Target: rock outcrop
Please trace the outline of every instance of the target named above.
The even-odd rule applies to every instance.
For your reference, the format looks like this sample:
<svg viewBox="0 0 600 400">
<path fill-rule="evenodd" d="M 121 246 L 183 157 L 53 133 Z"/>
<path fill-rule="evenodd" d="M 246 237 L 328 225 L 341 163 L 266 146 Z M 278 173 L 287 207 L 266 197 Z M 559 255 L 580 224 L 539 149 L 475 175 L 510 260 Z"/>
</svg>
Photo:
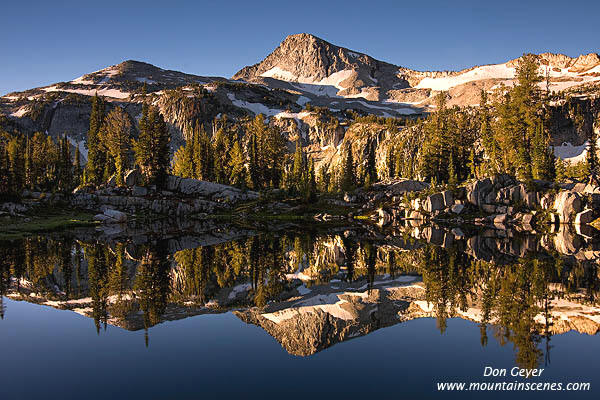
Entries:
<svg viewBox="0 0 600 400">
<path fill-rule="evenodd" d="M 203 213 L 209 214 L 219 210 L 228 210 L 236 204 L 257 199 L 259 194 L 253 191 L 239 189 L 231 186 L 173 176 L 168 176 L 166 190 L 161 191 L 153 187 L 134 186 L 139 180 L 130 178 L 136 174 L 130 171 L 127 175 L 126 183 L 133 184 L 133 186 L 116 187 L 107 185 L 98 191 L 77 190 L 69 196 L 61 195 L 55 195 L 26 191 L 23 195 L 25 199 L 34 199 L 50 203 L 67 203 L 73 207 L 95 211 L 102 211 L 96 219 L 105 223 L 124 222 L 121 217 L 109 214 L 115 210 L 131 214 L 149 213 L 162 215 L 181 216 Z"/>
<path fill-rule="evenodd" d="M 398 203 L 390 206 L 389 213 L 399 217 L 394 219 L 392 223 L 401 223 L 403 219 L 416 220 L 438 219 L 439 220 L 456 219 L 458 214 L 471 222 L 503 228 L 510 225 L 530 231 L 537 221 L 566 224 L 581 225 L 589 224 L 599 217 L 600 194 L 595 192 L 600 189 L 583 184 L 569 185 L 564 188 L 559 185 L 541 181 L 534 182 L 530 187 L 507 175 L 496 175 L 491 177 L 477 180 L 451 191 L 447 190 L 425 195 L 420 195 L 408 202 Z M 402 209 L 404 213 L 394 212 Z M 486 217 L 479 216 L 482 212 Z"/>
</svg>

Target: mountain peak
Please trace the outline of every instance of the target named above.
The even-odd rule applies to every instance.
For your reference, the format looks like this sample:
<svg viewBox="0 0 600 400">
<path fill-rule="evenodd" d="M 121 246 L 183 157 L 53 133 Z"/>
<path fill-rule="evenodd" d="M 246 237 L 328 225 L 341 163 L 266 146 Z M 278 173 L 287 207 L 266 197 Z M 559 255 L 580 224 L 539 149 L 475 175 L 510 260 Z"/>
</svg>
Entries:
<svg viewBox="0 0 600 400">
<path fill-rule="evenodd" d="M 263 78 L 274 78 L 287 81 L 310 83 L 320 81 L 338 72 L 356 70 L 363 64 L 376 64 L 380 62 L 362 53 L 352 51 L 348 49 L 334 45 L 314 35 L 307 33 L 300 33 L 287 36 L 274 51 L 259 63 L 244 68 L 234 75 L 232 79 L 240 79 L 248 81 L 259 81 Z"/>
<path fill-rule="evenodd" d="M 282 41 L 281 45 L 288 43 L 294 43 L 307 42 L 311 43 L 318 42 L 322 43 L 331 44 L 325 40 L 312 34 L 308 33 L 300 33 L 296 34 L 289 35 Z"/>
</svg>

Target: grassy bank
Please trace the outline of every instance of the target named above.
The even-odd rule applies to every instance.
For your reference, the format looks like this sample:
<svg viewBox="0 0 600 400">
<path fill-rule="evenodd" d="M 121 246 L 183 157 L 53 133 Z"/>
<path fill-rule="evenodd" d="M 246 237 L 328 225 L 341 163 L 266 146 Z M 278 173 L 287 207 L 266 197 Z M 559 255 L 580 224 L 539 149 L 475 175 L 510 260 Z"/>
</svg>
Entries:
<svg viewBox="0 0 600 400">
<path fill-rule="evenodd" d="M 77 227 L 94 226 L 98 224 L 93 219 L 93 214 L 77 210 L 53 209 L 46 209 L 44 210 L 39 210 L 33 215 L 29 215 L 25 218 L 12 218 L 3 220 L 0 224 L 0 239 L 13 239 L 35 234 L 65 230 Z"/>
</svg>

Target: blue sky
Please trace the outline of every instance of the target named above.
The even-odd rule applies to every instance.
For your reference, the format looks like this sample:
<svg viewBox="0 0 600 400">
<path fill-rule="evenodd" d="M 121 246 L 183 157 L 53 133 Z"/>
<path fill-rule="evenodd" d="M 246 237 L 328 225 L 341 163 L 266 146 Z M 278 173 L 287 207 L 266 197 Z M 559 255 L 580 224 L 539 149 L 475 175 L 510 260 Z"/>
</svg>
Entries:
<svg viewBox="0 0 600 400">
<path fill-rule="evenodd" d="M 0 94 L 65 81 L 128 59 L 145 61 L 161 67 L 201 75 L 230 76 L 244 66 L 256 63 L 267 55 L 289 34 L 304 32 L 312 33 L 333 43 L 366 53 L 381 60 L 416 69 L 460 69 L 474 65 L 502 62 L 519 56 L 524 52 L 560 52 L 571 56 L 599 51 L 600 25 L 597 21 L 600 10 L 600 1 L 553 1 L 429 1 L 285 1 L 163 1 L 155 3 L 148 1 L 22 1 L 3 1 L 0 18 Z"/>
</svg>

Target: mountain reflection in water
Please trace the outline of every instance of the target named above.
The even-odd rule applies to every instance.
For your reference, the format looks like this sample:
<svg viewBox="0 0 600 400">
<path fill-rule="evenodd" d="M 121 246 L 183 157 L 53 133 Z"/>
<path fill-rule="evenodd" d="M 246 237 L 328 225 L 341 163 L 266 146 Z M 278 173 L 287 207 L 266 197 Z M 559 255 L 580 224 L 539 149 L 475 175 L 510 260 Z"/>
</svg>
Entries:
<svg viewBox="0 0 600 400">
<path fill-rule="evenodd" d="M 515 347 L 515 364 L 530 368 L 540 365 L 548 355 L 551 336 L 571 331 L 594 335 L 600 330 L 600 305 L 598 301 L 600 241 L 593 232 L 576 232 L 564 226 L 554 233 L 531 235 L 500 231 L 481 231 L 471 235 L 456 228 L 449 230 L 428 226 L 418 226 L 399 232 L 370 232 L 362 228 L 331 230 L 326 233 L 290 227 L 269 233 L 232 228 L 208 229 L 201 232 L 157 234 L 141 231 L 112 234 L 83 229 L 68 236 L 32 237 L 0 243 L 0 296 L 74 311 L 92 319 L 99 334 L 108 323 L 129 330 L 147 329 L 163 321 L 175 320 L 197 315 L 231 311 L 244 322 L 259 326 L 275 338 L 291 354 L 305 356 L 321 351 L 337 343 L 412 319 L 434 316 L 440 331 L 445 332 L 447 318 L 458 317 L 480 324 L 482 346 L 487 344 L 489 335 L 502 344 L 510 343 Z M 10 310 L 0 303 L 2 318 L 9 318 Z"/>
</svg>

